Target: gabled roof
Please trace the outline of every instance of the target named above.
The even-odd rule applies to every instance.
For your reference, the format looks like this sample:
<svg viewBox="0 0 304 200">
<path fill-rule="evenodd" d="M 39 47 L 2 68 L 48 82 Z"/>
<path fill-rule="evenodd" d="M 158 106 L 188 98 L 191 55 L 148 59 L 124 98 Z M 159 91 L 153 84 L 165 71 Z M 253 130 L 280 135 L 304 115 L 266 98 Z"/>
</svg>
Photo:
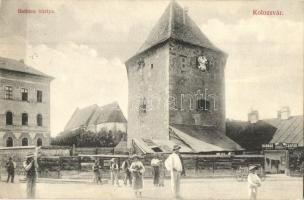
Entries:
<svg viewBox="0 0 304 200">
<path fill-rule="evenodd" d="M 260 120 L 256 123 L 250 124 L 249 122 L 239 121 L 228 121 L 226 124 L 227 137 L 228 136 L 243 147 L 248 150 L 259 150 L 262 148 L 262 144 L 275 143 L 296 143 L 300 146 L 303 146 L 303 115 L 299 116 L 292 116 L 288 119 L 281 119 L 277 118 Z"/>
<path fill-rule="evenodd" d="M 95 125 L 110 122 L 126 123 L 127 121 L 124 116 L 117 102 L 114 102 L 101 107 L 95 104 L 96 105 L 89 106 L 81 109 L 77 108 L 69 121 L 64 129 L 66 131 L 73 130 L 82 127 L 86 127 L 89 125 Z"/>
<path fill-rule="evenodd" d="M 94 113 L 98 112 L 99 106 L 95 104 L 81 109 L 77 108 L 68 122 L 64 129 L 64 131 L 73 130 L 79 128 L 83 126 L 87 126 L 90 122 Z"/>
<path fill-rule="evenodd" d="M 104 106 L 100 107 L 99 115 L 100 116 L 96 119 L 95 124 L 99 124 L 109 122 L 117 122 L 126 123 L 127 121 L 124 116 L 117 102 L 113 102 L 113 103 L 108 104 Z"/>
<path fill-rule="evenodd" d="M 232 140 L 226 136 L 220 133 L 217 129 L 210 127 L 206 127 L 194 125 L 172 124 L 171 123 L 170 127 L 177 136 L 178 137 L 191 148 L 192 148 L 194 152 L 207 152 L 230 151 L 238 151 L 243 150 L 240 145 L 239 145 Z"/>
<path fill-rule="evenodd" d="M 222 51 L 212 44 L 208 38 L 204 35 L 200 29 L 187 14 L 183 8 L 179 4 L 173 0 L 170 3 L 154 27 L 151 31 L 143 45 L 140 47 L 136 55 L 137 55 L 159 44 L 164 42 L 169 39 L 173 39 L 184 42 L 190 44 L 207 48 L 213 50 L 217 51 L 222 52 Z"/>
<path fill-rule="evenodd" d="M 23 61 L 19 61 L 7 58 L 0 57 L 0 69 L 9 71 L 18 72 L 34 75 L 44 77 L 51 79 L 55 79 L 54 78 L 33 68 L 29 66 L 25 65 Z"/>
<path fill-rule="evenodd" d="M 288 119 L 270 119 L 262 120 L 272 125 L 277 128 L 275 133 L 270 143 L 296 143 L 300 145 L 298 146 L 303 146 L 303 115 L 299 116 L 293 116 Z"/>
</svg>

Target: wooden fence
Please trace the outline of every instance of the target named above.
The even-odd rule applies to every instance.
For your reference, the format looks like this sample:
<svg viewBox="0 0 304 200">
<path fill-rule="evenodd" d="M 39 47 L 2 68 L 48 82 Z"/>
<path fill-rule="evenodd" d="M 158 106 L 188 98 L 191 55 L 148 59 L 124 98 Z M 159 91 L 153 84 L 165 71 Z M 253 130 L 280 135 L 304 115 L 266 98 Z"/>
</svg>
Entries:
<svg viewBox="0 0 304 200">
<path fill-rule="evenodd" d="M 40 173 L 42 177 L 65 178 L 84 178 L 93 177 L 92 166 L 96 158 L 100 159 L 102 167 L 102 171 L 103 177 L 109 177 L 110 159 L 114 157 L 118 159 L 118 163 L 121 167 L 122 162 L 128 157 L 125 155 L 108 155 L 104 154 L 102 155 L 83 155 L 64 157 L 41 157 L 38 161 L 40 168 Z M 258 164 L 264 166 L 264 155 L 247 155 L 225 156 L 220 156 L 212 155 L 208 156 L 204 155 L 182 155 L 187 177 L 214 177 L 233 176 L 236 169 L 241 166 L 248 166 L 252 164 Z M 145 177 L 152 177 L 152 169 L 150 163 L 153 155 L 146 155 L 142 160 L 146 168 Z M 164 155 L 164 159 L 168 156 Z"/>
</svg>

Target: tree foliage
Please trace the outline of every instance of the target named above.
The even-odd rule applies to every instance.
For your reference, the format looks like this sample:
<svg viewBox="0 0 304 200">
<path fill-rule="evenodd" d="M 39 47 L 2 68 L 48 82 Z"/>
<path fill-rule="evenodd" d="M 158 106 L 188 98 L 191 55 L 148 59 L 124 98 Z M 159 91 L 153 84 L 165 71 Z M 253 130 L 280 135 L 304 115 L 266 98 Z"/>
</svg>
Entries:
<svg viewBox="0 0 304 200">
<path fill-rule="evenodd" d="M 127 134 L 120 131 L 113 133 L 111 131 L 101 130 L 102 131 L 96 133 L 94 132 L 88 131 L 81 129 L 76 129 L 78 130 L 67 132 L 61 133 L 60 135 L 56 137 L 51 139 L 51 145 L 66 146 L 71 146 L 75 144 L 76 147 L 113 147 L 117 145 L 121 140 L 121 139 L 125 139 L 125 135 Z"/>
</svg>

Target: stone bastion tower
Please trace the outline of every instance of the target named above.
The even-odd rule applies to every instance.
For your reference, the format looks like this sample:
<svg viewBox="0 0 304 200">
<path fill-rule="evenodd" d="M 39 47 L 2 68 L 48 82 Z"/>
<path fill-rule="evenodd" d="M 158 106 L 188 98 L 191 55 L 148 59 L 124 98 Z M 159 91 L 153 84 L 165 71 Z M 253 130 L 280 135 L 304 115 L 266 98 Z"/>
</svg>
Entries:
<svg viewBox="0 0 304 200">
<path fill-rule="evenodd" d="M 128 59 L 125 64 L 127 69 L 129 85 L 128 108 L 128 147 L 131 147 L 135 142 L 138 146 L 157 147 L 156 152 L 165 152 L 172 143 L 177 143 L 186 147 L 194 152 L 217 151 L 230 151 L 240 147 L 225 136 L 225 85 L 224 71 L 226 62 L 227 54 L 222 51 L 212 44 L 188 15 L 186 10 L 181 7 L 176 1 L 171 1 L 144 43 L 135 55 Z"/>
</svg>

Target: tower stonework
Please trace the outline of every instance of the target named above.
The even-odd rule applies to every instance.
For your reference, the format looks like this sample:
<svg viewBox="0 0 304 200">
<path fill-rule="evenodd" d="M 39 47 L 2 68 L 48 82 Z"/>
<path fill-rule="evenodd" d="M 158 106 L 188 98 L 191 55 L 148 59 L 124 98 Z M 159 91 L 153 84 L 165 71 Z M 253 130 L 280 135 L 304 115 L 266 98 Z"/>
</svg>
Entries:
<svg viewBox="0 0 304 200">
<path fill-rule="evenodd" d="M 178 127 L 182 126 L 191 129 L 203 128 L 207 127 L 216 130 L 216 134 L 225 135 L 225 98 L 224 71 L 227 55 L 212 44 L 188 15 L 187 12 L 174 1 L 172 1 L 150 33 L 147 39 L 136 54 L 126 62 L 129 83 L 128 130 L 128 146 L 130 147 L 133 139 L 140 138 L 159 140 L 170 140 L 170 127 Z"/>
<path fill-rule="evenodd" d="M 223 53 L 210 49 L 183 43 L 176 41 L 170 41 L 170 56 L 169 81 L 170 101 L 169 118 L 170 124 L 181 124 L 214 127 L 219 130 L 221 134 L 225 134 L 225 97 L 224 68 L 226 61 L 226 57 Z M 199 67 L 199 61 L 200 57 L 206 59 L 206 69 L 202 70 Z"/>
</svg>

